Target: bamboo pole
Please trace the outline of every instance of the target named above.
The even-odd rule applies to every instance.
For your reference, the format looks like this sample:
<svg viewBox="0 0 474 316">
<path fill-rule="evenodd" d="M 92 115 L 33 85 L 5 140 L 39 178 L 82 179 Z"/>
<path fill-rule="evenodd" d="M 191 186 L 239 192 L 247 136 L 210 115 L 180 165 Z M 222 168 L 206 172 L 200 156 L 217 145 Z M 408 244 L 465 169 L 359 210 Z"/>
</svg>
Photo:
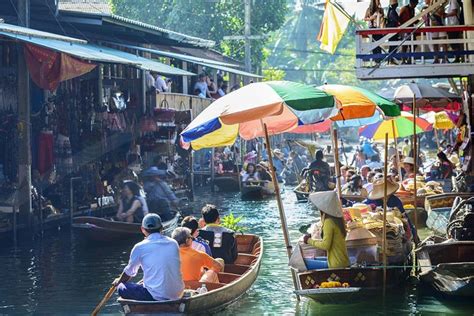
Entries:
<svg viewBox="0 0 474 316">
<path fill-rule="evenodd" d="M 337 192 L 340 200 L 342 196 L 342 191 L 340 179 L 340 168 L 339 164 L 338 139 L 337 130 L 335 129 L 333 125 L 334 123 L 331 124 L 332 131 L 331 136 L 332 134 L 332 138 L 334 150 L 333 152 L 334 154 L 335 166 L 336 182 Z"/>
<path fill-rule="evenodd" d="M 433 129 L 433 133 L 434 131 L 437 147 L 437 153 L 440 149 L 440 145 L 438 133 L 437 129 Z"/>
<path fill-rule="evenodd" d="M 290 238 L 289 236 L 287 223 L 283 205 L 281 198 L 279 185 L 273 163 L 271 146 L 268 132 L 267 125 L 261 120 L 265 136 L 265 141 L 267 145 L 267 150 L 270 168 L 273 184 L 274 184 L 277 203 L 283 234 L 285 245 L 287 252 L 288 258 L 290 258 L 292 253 L 292 247 L 290 243 Z M 295 271 L 291 268 L 293 283 L 295 290 L 299 290 L 299 288 Z M 297 299 L 299 300 L 299 295 L 297 295 Z"/>
<path fill-rule="evenodd" d="M 415 176 L 414 177 L 414 192 L 413 196 L 414 214 L 414 224 L 416 230 L 418 226 L 417 211 L 417 173 L 418 159 L 417 144 L 416 123 L 416 97 L 417 96 L 413 95 L 413 105 L 412 109 L 413 113 L 413 144 L 414 172 Z"/>
<path fill-rule="evenodd" d="M 399 181 L 402 181 L 401 163 L 400 158 L 398 147 L 398 144 L 396 134 L 395 123 L 393 118 L 392 121 L 392 130 L 394 141 L 396 152 L 397 165 L 398 167 Z"/>
<path fill-rule="evenodd" d="M 382 240 L 383 262 L 383 292 L 385 295 L 387 279 L 387 247 L 386 224 L 387 202 L 388 199 L 387 194 L 388 172 L 388 158 L 387 160 L 388 152 L 388 132 L 385 135 L 385 152 L 384 163 L 384 189 L 383 212 L 383 225 Z"/>
</svg>

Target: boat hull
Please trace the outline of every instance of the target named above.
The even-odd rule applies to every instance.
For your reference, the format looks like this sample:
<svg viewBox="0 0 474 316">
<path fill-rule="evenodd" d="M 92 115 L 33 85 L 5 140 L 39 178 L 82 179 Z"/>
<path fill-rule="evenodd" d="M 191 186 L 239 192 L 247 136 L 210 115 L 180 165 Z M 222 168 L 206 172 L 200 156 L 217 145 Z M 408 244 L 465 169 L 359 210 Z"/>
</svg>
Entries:
<svg viewBox="0 0 474 316">
<path fill-rule="evenodd" d="M 474 241 L 454 241 L 452 242 L 430 244 L 425 244 L 416 250 L 418 261 L 420 268 L 420 278 L 422 282 L 430 286 L 439 293 L 445 295 L 453 296 L 474 297 Z"/>
<path fill-rule="evenodd" d="M 79 235 L 82 240 L 104 242 L 116 242 L 143 239 L 143 235 L 141 231 L 141 224 L 132 223 L 128 223 L 113 221 L 102 218 L 86 216 L 82 216 L 80 217 L 74 217 L 72 226 L 74 231 Z M 177 227 L 180 215 L 176 214 L 172 220 L 163 223 L 163 234 L 170 236 L 172 231 Z"/>
<path fill-rule="evenodd" d="M 237 174 L 234 175 L 232 174 L 228 175 L 216 176 L 214 180 L 214 184 L 218 189 L 219 191 L 224 192 L 235 192 L 240 190 L 239 186 L 240 176 Z"/>
<path fill-rule="evenodd" d="M 378 294 L 383 288 L 383 268 L 377 267 L 359 267 L 355 268 L 331 269 L 313 270 L 297 274 L 303 291 L 300 295 L 310 298 L 320 303 L 348 303 L 359 298 L 367 296 L 360 295 L 360 291 L 366 294 Z M 386 271 L 387 280 L 386 285 L 386 289 L 396 288 L 406 280 L 409 274 L 409 269 L 394 267 L 388 267 Z M 338 281 L 342 283 L 348 283 L 350 286 L 349 290 L 345 290 L 336 288 L 326 293 L 318 293 L 318 291 L 311 291 L 316 285 L 329 281 Z"/>
<path fill-rule="evenodd" d="M 253 245 L 250 245 L 245 252 L 257 256 L 250 262 L 237 261 L 234 265 L 226 265 L 225 270 L 226 272 L 230 271 L 238 273 L 242 272 L 241 276 L 228 283 L 221 287 L 214 289 L 210 288 L 209 292 L 174 301 L 150 302 L 145 302 L 122 299 L 118 300 L 126 314 L 190 314 L 206 314 L 218 311 L 223 309 L 237 300 L 246 293 L 255 281 L 259 273 L 263 251 L 263 242 L 261 238 L 253 235 L 236 235 L 238 245 L 241 239 L 250 237 L 254 238 Z M 199 282 L 196 282 L 192 288 L 199 286 Z M 249 265 L 238 264 L 240 263 L 249 263 Z M 186 283 L 187 286 L 191 284 Z M 241 249 L 239 248 L 239 254 Z"/>
</svg>

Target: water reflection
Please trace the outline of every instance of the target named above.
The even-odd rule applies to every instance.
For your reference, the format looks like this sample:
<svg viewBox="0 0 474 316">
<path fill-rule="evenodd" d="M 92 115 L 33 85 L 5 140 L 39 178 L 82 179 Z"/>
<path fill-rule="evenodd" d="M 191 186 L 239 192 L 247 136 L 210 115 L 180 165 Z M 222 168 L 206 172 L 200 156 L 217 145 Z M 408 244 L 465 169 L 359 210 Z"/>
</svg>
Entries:
<svg viewBox="0 0 474 316">
<path fill-rule="evenodd" d="M 0 267 L 2 267 L 2 284 L 0 288 L 0 314 L 14 314 L 18 315 L 33 314 L 88 314 L 108 289 L 112 280 L 119 275 L 127 261 L 131 245 L 119 244 L 112 247 L 97 245 L 85 245 L 68 231 L 58 231 L 32 242 L 22 241 L 17 249 L 3 246 L 0 250 Z M 304 299 L 298 303 L 293 293 L 292 280 L 287 264 L 287 260 L 276 202 L 272 200 L 256 202 L 248 201 L 241 201 L 238 194 L 212 194 L 201 191 L 197 196 L 201 199 L 196 202 L 196 211 L 207 202 L 212 202 L 237 216 L 244 215 L 243 225 L 249 228 L 249 232 L 261 235 L 264 240 L 264 256 L 260 274 L 252 289 L 236 303 L 224 311 L 219 315 L 270 315 L 295 314 L 302 315 L 325 314 L 367 314 L 371 313 L 410 314 L 426 313 L 461 314 L 471 315 L 474 309 L 469 301 L 445 301 L 423 293 L 419 287 L 410 286 L 395 293 L 390 293 L 384 300 L 380 297 L 369 297 L 358 303 L 342 305 L 323 305 Z M 283 195 L 291 239 L 296 240 L 299 236 L 298 227 L 312 221 L 319 215 L 306 204 L 297 204 L 291 190 L 287 190 Z M 113 297 L 104 309 L 104 313 L 120 315 L 120 308 Z"/>
</svg>

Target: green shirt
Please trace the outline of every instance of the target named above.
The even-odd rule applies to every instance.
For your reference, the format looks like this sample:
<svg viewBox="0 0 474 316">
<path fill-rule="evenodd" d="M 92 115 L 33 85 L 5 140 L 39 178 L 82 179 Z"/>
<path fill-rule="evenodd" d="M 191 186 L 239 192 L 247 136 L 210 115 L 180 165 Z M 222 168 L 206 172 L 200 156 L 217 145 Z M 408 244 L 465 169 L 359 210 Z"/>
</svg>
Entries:
<svg viewBox="0 0 474 316">
<path fill-rule="evenodd" d="M 345 238 L 340 229 L 332 218 L 328 218 L 324 220 L 323 227 L 323 240 L 317 240 L 309 239 L 308 244 L 316 248 L 322 249 L 327 251 L 328 264 L 329 268 L 342 268 L 349 267 L 350 263 L 345 242 Z"/>
</svg>

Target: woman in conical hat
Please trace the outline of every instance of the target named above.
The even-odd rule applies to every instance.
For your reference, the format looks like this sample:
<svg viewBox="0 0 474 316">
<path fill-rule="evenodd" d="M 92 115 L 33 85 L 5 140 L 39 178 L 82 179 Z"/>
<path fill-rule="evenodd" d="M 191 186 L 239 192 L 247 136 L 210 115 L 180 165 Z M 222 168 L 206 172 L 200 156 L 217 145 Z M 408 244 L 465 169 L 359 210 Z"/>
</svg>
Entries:
<svg viewBox="0 0 474 316">
<path fill-rule="evenodd" d="M 346 233 L 345 223 L 343 218 L 342 207 L 336 192 L 332 191 L 322 191 L 313 193 L 309 197 L 310 201 L 320 210 L 321 214 L 322 229 L 321 240 L 314 240 L 310 238 L 310 235 L 307 235 L 303 238 L 305 243 L 319 249 L 326 250 L 327 254 L 328 268 L 341 268 L 348 267 L 350 263 L 345 241 Z"/>
</svg>

